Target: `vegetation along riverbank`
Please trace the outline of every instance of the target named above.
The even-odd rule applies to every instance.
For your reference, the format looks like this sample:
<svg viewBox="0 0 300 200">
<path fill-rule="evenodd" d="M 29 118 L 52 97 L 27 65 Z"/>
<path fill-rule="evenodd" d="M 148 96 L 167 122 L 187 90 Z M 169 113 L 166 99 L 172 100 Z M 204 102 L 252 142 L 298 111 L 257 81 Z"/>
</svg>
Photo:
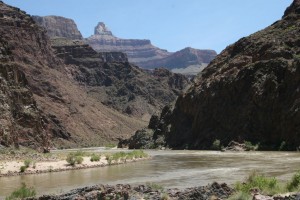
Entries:
<svg viewBox="0 0 300 200">
<path fill-rule="evenodd" d="M 100 167 L 102 167 L 110 165 L 123 164 L 127 162 L 133 162 L 150 158 L 147 154 L 140 150 L 131 151 L 129 152 L 115 152 L 113 153 L 109 152 L 105 153 L 87 152 L 81 151 L 79 150 L 75 152 L 69 152 L 41 154 L 31 150 L 14 151 L 13 149 L 9 149 L 11 150 L 6 150 L 0 154 L 1 159 L 0 164 L 0 176 L 11 176 L 29 174 L 34 174 L 52 172 L 81 169 Z"/>
</svg>

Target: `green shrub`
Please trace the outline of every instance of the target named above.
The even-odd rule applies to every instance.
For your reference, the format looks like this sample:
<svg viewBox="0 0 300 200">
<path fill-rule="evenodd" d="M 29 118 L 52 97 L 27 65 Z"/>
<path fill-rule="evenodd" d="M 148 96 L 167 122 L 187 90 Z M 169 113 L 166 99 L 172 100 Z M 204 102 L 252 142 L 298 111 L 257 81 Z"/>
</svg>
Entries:
<svg viewBox="0 0 300 200">
<path fill-rule="evenodd" d="M 25 183 L 22 183 L 22 186 L 18 189 L 11 193 L 12 194 L 4 199 L 6 200 L 23 199 L 29 197 L 34 197 L 36 194 L 36 192 L 34 188 L 30 188 L 26 187 Z"/>
<path fill-rule="evenodd" d="M 248 177 L 246 181 L 246 182 L 243 183 L 237 182 L 235 186 L 236 191 L 240 191 L 244 193 L 248 193 L 250 189 L 257 188 L 261 190 L 264 193 L 273 194 L 278 192 L 280 188 L 277 179 L 273 177 L 265 177 L 264 175 L 260 175 L 255 172 L 252 172 Z"/>
<path fill-rule="evenodd" d="M 66 159 L 66 160 L 71 166 L 75 166 L 76 162 L 78 164 L 81 164 L 83 161 L 83 157 L 79 155 L 76 155 L 76 153 L 69 153 Z"/>
<path fill-rule="evenodd" d="M 94 154 L 92 154 L 90 160 L 92 162 L 99 161 L 100 159 L 100 155 Z"/>
<path fill-rule="evenodd" d="M 81 156 L 77 156 L 76 155 L 75 160 L 77 164 L 82 164 L 83 160 L 83 157 Z"/>
<path fill-rule="evenodd" d="M 31 163 L 31 160 L 27 159 L 24 161 L 24 165 L 26 168 L 30 168 L 29 167 Z"/>
<path fill-rule="evenodd" d="M 293 191 L 299 189 L 300 183 L 300 171 L 297 172 L 297 173 L 293 175 L 292 180 L 287 183 L 286 187 L 288 191 Z"/>
<path fill-rule="evenodd" d="M 220 150 L 221 146 L 221 144 L 220 140 L 216 139 L 213 143 L 211 148 L 214 150 Z"/>
<path fill-rule="evenodd" d="M 164 187 L 162 185 L 155 183 L 148 183 L 150 182 L 146 183 L 146 186 L 150 187 L 152 190 L 161 191 L 161 192 L 164 191 Z"/>
<path fill-rule="evenodd" d="M 259 144 L 254 145 L 249 141 L 244 141 L 245 147 L 247 152 L 248 151 L 254 151 L 258 149 L 259 148 Z"/>
<path fill-rule="evenodd" d="M 21 174 L 22 173 L 26 171 L 27 167 L 25 166 L 21 166 L 20 169 Z"/>
</svg>

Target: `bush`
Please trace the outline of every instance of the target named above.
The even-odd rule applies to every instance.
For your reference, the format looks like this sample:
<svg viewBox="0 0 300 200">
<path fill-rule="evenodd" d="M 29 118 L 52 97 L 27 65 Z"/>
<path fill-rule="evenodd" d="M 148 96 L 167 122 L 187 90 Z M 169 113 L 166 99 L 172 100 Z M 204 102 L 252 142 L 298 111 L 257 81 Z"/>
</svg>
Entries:
<svg viewBox="0 0 300 200">
<path fill-rule="evenodd" d="M 25 166 L 21 166 L 20 169 L 21 174 L 22 173 L 26 171 L 27 167 Z"/>
<path fill-rule="evenodd" d="M 28 168 L 29 168 L 30 164 L 31 164 L 31 160 L 28 159 L 27 158 L 24 162 L 25 167 Z"/>
<path fill-rule="evenodd" d="M 77 153 L 69 153 L 66 159 L 66 160 L 71 166 L 75 166 L 76 162 L 78 164 L 81 164 L 83 161 L 83 157 L 78 155 L 75 154 Z"/>
<path fill-rule="evenodd" d="M 214 150 L 220 150 L 221 146 L 221 144 L 220 140 L 216 139 L 213 143 L 211 148 Z"/>
<path fill-rule="evenodd" d="M 92 162 L 101 160 L 100 159 L 100 155 L 94 154 L 92 154 L 90 160 Z"/>
<path fill-rule="evenodd" d="M 29 197 L 34 197 L 36 194 L 36 192 L 34 188 L 27 188 L 25 184 L 26 183 L 22 183 L 22 186 L 18 189 L 11 193 L 11 195 L 5 198 L 5 200 L 22 199 Z"/>
<path fill-rule="evenodd" d="M 257 188 L 261 190 L 264 194 L 264 192 L 270 194 L 276 193 L 279 189 L 279 185 L 277 179 L 273 177 L 266 177 L 263 175 L 261 175 L 257 174 L 254 170 L 248 177 L 246 181 L 246 182 L 243 183 L 237 182 L 235 186 L 236 191 L 239 191 L 244 193 L 248 193 L 250 189 Z"/>
<path fill-rule="evenodd" d="M 249 141 L 244 141 L 246 151 L 254 151 L 258 149 L 259 148 L 259 144 L 254 145 Z"/>
<path fill-rule="evenodd" d="M 288 182 L 286 187 L 289 192 L 290 190 L 290 192 L 298 189 L 300 185 L 300 171 L 298 171 L 292 178 L 292 180 Z"/>
<path fill-rule="evenodd" d="M 76 155 L 75 160 L 77 164 L 82 164 L 83 160 L 83 157 L 81 156 L 77 156 Z"/>
</svg>

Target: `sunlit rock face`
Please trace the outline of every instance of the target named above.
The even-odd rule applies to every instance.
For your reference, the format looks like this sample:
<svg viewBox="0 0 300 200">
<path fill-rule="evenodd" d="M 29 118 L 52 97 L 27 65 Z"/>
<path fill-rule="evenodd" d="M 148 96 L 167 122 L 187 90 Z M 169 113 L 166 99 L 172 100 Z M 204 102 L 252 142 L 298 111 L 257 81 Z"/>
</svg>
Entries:
<svg viewBox="0 0 300 200">
<path fill-rule="evenodd" d="M 43 17 L 37 16 L 32 16 L 33 19 L 41 26 L 45 27 L 47 30 L 47 35 L 49 35 L 49 37 L 63 37 L 71 39 L 83 39 L 83 38 L 74 21 L 71 19 L 66 18 L 58 16 L 47 16 Z"/>
</svg>

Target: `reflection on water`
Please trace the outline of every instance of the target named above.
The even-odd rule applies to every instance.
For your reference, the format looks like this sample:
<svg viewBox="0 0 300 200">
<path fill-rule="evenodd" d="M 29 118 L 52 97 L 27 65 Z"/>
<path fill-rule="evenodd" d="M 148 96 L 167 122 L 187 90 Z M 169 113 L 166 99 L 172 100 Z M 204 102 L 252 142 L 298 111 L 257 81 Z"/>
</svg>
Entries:
<svg viewBox="0 0 300 200">
<path fill-rule="evenodd" d="M 9 177 L 0 177 L 0 198 L 8 194 L 24 182 L 29 186 L 33 186 L 37 190 L 38 194 L 47 194 L 64 192 L 74 188 L 97 184 L 114 184 L 123 183 L 136 184 L 150 182 L 160 183 L 166 187 L 176 187 L 180 188 L 205 185 L 214 181 L 232 183 L 238 180 L 242 180 L 253 169 L 271 176 L 275 176 L 281 179 L 285 179 L 290 178 L 293 173 L 300 169 L 300 153 L 286 152 L 254 152 L 238 153 L 195 151 L 149 151 L 153 158 L 149 160 L 108 167 L 51 173 L 44 174 Z"/>
</svg>

